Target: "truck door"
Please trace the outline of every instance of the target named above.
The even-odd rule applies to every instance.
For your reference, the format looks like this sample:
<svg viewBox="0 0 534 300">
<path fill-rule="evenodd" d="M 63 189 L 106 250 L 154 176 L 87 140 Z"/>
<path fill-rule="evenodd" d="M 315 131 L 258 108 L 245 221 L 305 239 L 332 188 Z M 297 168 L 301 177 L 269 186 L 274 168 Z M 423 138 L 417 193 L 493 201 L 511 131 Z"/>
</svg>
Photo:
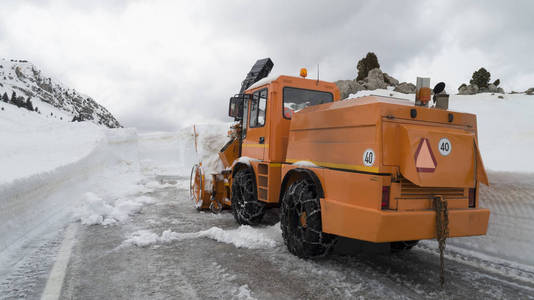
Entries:
<svg viewBox="0 0 534 300">
<path fill-rule="evenodd" d="M 265 151 L 268 147 L 267 124 L 267 101 L 268 89 L 266 88 L 254 92 L 248 106 L 250 105 L 248 119 L 244 118 L 244 126 L 248 127 L 245 132 L 245 136 L 243 138 L 242 155 L 245 156 L 261 160 L 265 160 Z M 245 109 L 248 107 L 245 104 Z"/>
</svg>

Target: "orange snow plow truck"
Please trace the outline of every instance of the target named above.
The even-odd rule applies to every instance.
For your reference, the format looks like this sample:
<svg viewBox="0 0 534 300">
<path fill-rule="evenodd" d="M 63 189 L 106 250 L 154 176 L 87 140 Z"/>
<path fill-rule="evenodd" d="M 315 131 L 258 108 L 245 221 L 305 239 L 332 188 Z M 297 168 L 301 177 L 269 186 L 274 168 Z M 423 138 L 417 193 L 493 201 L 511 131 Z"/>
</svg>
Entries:
<svg viewBox="0 0 534 300">
<path fill-rule="evenodd" d="M 258 60 L 243 82 L 241 92 L 230 99 L 229 115 L 236 120 L 229 133 L 231 139 L 218 153 L 226 169 L 214 174 L 204 174 L 200 164 L 194 166 L 191 175 L 191 197 L 198 209 L 220 210 L 225 207 L 230 207 L 238 224 L 256 225 L 260 222 L 267 208 L 280 207 L 280 220 L 283 238 L 290 252 L 300 257 L 313 257 L 327 254 L 338 236 L 378 243 L 391 243 L 392 249 L 410 249 L 418 240 L 438 238 L 440 225 L 449 237 L 484 235 L 488 229 L 489 209 L 479 208 L 478 193 L 480 184 L 489 184 L 478 147 L 476 116 L 472 114 L 448 111 L 448 95 L 442 93 L 445 84 L 441 83 L 434 88 L 434 104 L 430 108 L 432 92 L 429 87 L 430 78 L 418 78 L 416 101 L 374 95 L 340 101 L 340 92 L 334 83 L 306 79 L 306 69 L 301 70 L 301 77 L 284 76 L 266 77 L 274 65 L 269 58 Z"/>
</svg>

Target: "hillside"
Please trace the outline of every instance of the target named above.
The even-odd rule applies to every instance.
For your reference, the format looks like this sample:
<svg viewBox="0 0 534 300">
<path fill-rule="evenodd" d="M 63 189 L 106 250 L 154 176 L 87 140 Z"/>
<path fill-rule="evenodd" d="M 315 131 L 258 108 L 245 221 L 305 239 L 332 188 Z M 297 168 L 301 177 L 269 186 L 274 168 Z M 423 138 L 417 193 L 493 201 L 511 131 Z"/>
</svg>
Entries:
<svg viewBox="0 0 534 300">
<path fill-rule="evenodd" d="M 12 60 L 2 59 L 0 62 L 0 96 L 6 94 L 10 99 L 14 91 L 17 97 L 22 97 L 25 101 L 29 98 L 34 108 L 36 107 L 40 113 L 59 120 L 68 121 L 75 119 L 79 121 L 90 121 L 96 124 L 112 128 L 122 127 L 116 119 L 107 109 L 88 96 L 82 94 L 73 89 L 67 87 L 58 81 L 47 75 L 30 62 L 23 60 Z"/>
</svg>

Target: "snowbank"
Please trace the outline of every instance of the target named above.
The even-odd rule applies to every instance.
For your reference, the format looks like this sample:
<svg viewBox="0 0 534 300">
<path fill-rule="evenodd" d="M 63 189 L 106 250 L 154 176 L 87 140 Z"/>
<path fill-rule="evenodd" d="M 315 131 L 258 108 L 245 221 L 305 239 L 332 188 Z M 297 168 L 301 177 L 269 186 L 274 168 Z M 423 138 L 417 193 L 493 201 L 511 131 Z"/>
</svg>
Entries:
<svg viewBox="0 0 534 300">
<path fill-rule="evenodd" d="M 63 166 L 71 164 L 89 155 L 99 144 L 105 136 L 104 131 L 99 129 L 96 125 L 87 122 L 79 123 L 67 123 L 47 118 L 41 115 L 7 104 L 1 104 L 4 110 L 0 112 L 0 139 L 2 143 L 2 155 L 0 155 L 0 186 L 12 183 L 18 179 L 37 174 L 45 174 Z"/>
<path fill-rule="evenodd" d="M 472 113 L 477 115 L 479 146 L 487 170 L 517 172 L 534 172 L 534 159 L 530 158 L 531 149 L 534 149 L 534 96 L 522 94 L 497 94 L 484 93 L 475 95 L 450 95 L 449 108 L 452 111 Z M 404 94 L 392 91 L 379 89 L 372 91 L 363 91 L 350 95 L 349 98 L 354 98 L 372 95 L 386 96 L 399 98 L 414 102 L 415 94 Z"/>
<path fill-rule="evenodd" d="M 247 248 L 251 249 L 268 248 L 273 248 L 283 244 L 280 227 L 279 223 L 275 225 L 266 227 L 251 227 L 244 224 L 236 229 L 226 230 L 217 227 L 213 227 L 207 230 L 189 233 L 180 233 L 169 230 L 164 231 L 160 236 L 148 230 L 142 230 L 132 233 L 123 244 L 123 246 L 132 245 L 143 247 L 158 243 L 169 243 L 175 241 L 181 241 L 189 239 L 202 238 L 207 238 L 233 245 L 238 248 Z"/>
<path fill-rule="evenodd" d="M 150 171 L 146 168 L 154 168 L 152 171 L 161 175 L 168 174 L 176 174 L 189 177 L 192 166 L 202 160 L 205 175 L 214 172 L 219 172 L 223 167 L 218 155 L 219 151 L 228 140 L 227 133 L 232 123 L 215 123 L 213 124 L 200 124 L 195 126 L 198 135 L 197 140 L 197 150 L 195 150 L 194 131 L 192 126 L 185 127 L 177 132 L 158 132 L 139 135 L 143 142 L 139 144 L 139 153 L 141 160 L 141 164 L 145 171 Z M 208 180 L 211 176 L 207 176 Z"/>
<path fill-rule="evenodd" d="M 71 213 L 87 191 L 101 191 L 103 185 L 111 185 L 114 193 L 124 195 L 123 189 L 132 190 L 131 187 L 117 184 L 125 180 L 136 181 L 139 177 L 136 131 L 131 129 L 106 129 L 87 122 L 71 123 L 50 119 L 11 105 L 2 105 L 5 109 L 0 111 L 0 140 L 4 141 L 0 158 L 0 268 L 17 263 L 9 258 L 21 251 L 29 251 L 26 244 L 43 236 L 54 234 L 71 219 Z M 118 208 L 122 211 L 135 209 L 131 203 L 125 202 Z M 119 214 L 115 212 L 114 216 L 120 219 Z"/>
</svg>

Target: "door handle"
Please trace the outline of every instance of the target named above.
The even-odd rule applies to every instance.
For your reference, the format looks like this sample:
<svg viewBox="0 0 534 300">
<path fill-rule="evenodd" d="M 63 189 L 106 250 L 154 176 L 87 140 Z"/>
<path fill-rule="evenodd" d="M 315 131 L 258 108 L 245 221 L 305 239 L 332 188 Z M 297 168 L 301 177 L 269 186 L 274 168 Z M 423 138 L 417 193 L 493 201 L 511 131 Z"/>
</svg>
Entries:
<svg viewBox="0 0 534 300">
<path fill-rule="evenodd" d="M 259 142 L 260 144 L 264 144 L 265 140 L 264 137 L 260 137 L 259 140 Z"/>
</svg>

